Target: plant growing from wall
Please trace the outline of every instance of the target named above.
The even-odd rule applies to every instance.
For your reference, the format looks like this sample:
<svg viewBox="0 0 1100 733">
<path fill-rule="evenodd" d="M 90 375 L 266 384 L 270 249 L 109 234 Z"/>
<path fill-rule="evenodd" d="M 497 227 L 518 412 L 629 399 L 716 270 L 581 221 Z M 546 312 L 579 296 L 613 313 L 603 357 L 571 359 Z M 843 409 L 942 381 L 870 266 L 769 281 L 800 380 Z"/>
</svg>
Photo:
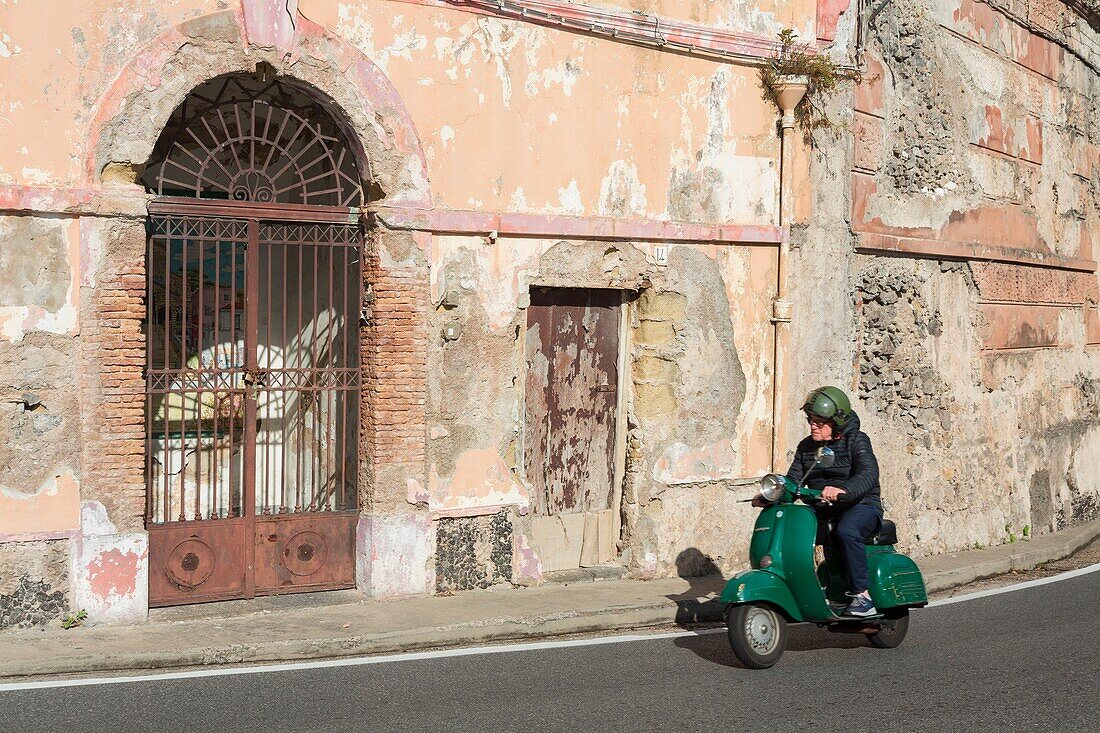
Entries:
<svg viewBox="0 0 1100 733">
<path fill-rule="evenodd" d="M 760 67 L 759 75 L 763 98 L 779 107 L 779 96 L 785 85 L 794 80 L 799 80 L 806 84 L 806 93 L 794 109 L 795 122 L 808 139 L 815 130 L 836 128 L 824 110 L 823 102 L 842 82 L 857 80 L 857 74 L 853 71 L 840 67 L 829 57 L 811 52 L 810 47 L 796 42 L 797 33 L 789 27 L 778 34 L 780 45 L 775 55 Z"/>
<path fill-rule="evenodd" d="M 61 624 L 64 629 L 71 629 L 76 627 L 82 625 L 83 621 L 87 619 L 88 615 L 86 611 L 82 609 L 78 612 L 74 614 L 68 615 L 62 620 Z"/>
</svg>

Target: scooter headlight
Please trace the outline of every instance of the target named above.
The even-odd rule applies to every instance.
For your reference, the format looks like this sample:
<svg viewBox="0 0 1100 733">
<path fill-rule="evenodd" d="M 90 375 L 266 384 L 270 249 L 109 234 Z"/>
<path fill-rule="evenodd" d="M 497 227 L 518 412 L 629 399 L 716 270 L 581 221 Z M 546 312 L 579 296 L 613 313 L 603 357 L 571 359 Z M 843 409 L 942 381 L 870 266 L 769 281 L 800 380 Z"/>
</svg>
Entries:
<svg viewBox="0 0 1100 733">
<path fill-rule="evenodd" d="M 763 498 L 770 502 L 776 502 L 782 495 L 785 488 L 785 483 L 782 477 L 776 474 L 767 474 L 760 481 L 760 493 Z"/>
</svg>

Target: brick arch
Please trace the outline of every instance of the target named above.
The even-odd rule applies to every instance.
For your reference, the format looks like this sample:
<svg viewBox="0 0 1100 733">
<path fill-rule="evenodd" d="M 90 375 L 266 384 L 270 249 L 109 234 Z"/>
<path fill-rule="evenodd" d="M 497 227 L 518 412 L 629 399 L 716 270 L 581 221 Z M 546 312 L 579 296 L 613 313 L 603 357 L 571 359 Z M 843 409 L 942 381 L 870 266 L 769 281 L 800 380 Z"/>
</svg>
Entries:
<svg viewBox="0 0 1100 733">
<path fill-rule="evenodd" d="M 81 176 L 83 185 L 116 187 L 122 192 L 138 194 L 140 172 L 174 110 L 194 88 L 219 75 L 253 72 L 262 61 L 277 74 L 316 91 L 345 128 L 371 199 L 392 208 L 426 209 L 432 206 L 426 161 L 409 112 L 387 76 L 355 47 L 299 15 L 271 25 L 264 12 L 276 13 L 285 4 L 244 2 L 235 9 L 202 16 L 166 30 L 130 60 L 104 92 L 88 128 Z M 86 236 L 102 245 L 89 249 L 91 280 L 81 299 L 81 349 L 83 424 L 80 453 L 88 472 L 81 484 L 81 500 L 101 502 L 115 534 L 98 541 L 98 528 L 83 529 L 85 547 L 99 547 L 93 541 L 131 542 L 140 549 L 131 584 L 135 590 L 122 599 L 100 593 L 91 582 L 92 566 L 83 556 L 75 558 L 74 597 L 105 621 L 135 621 L 145 616 L 148 598 L 147 534 L 145 530 L 145 420 L 144 337 L 146 229 L 137 197 L 106 197 L 97 217 L 88 221 Z M 424 455 L 428 292 L 427 257 L 431 236 L 427 232 L 391 230 L 378 218 L 372 221 L 363 269 L 373 297 L 361 346 L 365 371 L 361 442 L 360 524 L 357 566 L 359 589 L 374 595 L 427 592 L 432 581 L 407 570 L 402 547 L 420 557 L 431 550 L 431 524 L 425 512 L 405 501 L 410 485 L 428 485 Z"/>
<path fill-rule="evenodd" d="M 427 166 L 420 139 L 404 102 L 385 74 L 356 47 L 298 14 L 291 32 L 266 32 L 262 18 L 251 18 L 255 13 L 228 10 L 199 17 L 169 29 L 149 44 L 122 69 L 103 96 L 90 125 L 83 169 L 85 183 L 134 183 L 171 114 L 191 90 L 215 76 L 252 71 L 263 61 L 279 74 L 316 89 L 356 144 L 357 164 L 372 187 L 371 200 L 384 199 L 389 206 L 432 207 Z"/>
</svg>

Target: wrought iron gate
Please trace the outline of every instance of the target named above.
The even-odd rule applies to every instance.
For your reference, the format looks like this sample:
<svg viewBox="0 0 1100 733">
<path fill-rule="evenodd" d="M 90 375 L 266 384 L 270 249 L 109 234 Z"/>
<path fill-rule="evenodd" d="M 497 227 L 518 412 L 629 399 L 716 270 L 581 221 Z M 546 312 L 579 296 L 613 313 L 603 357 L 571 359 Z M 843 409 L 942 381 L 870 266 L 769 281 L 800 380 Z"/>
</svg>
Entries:
<svg viewBox="0 0 1100 733">
<path fill-rule="evenodd" d="M 149 223 L 147 317 L 147 525 L 150 537 L 150 605 L 164 605 L 353 586 L 357 495 L 360 377 L 361 226 L 333 221 L 312 223 L 283 220 L 296 212 L 244 203 L 218 206 L 161 206 Z"/>
</svg>

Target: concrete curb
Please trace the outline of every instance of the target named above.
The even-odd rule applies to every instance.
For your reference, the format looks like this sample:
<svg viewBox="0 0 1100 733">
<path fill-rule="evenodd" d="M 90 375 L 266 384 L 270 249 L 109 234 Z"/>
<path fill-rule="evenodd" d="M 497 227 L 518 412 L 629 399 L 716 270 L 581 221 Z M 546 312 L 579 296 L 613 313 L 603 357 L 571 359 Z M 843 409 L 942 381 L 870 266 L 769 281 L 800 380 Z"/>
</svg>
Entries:
<svg viewBox="0 0 1100 733">
<path fill-rule="evenodd" d="M 216 665 L 254 664 L 365 656 L 462 647 L 501 642 L 529 641 L 604 631 L 623 631 L 672 625 L 676 610 L 675 603 L 666 602 L 611 608 L 587 614 L 532 616 L 491 620 L 487 624 L 424 628 L 398 632 L 317 640 L 274 640 L 256 643 L 182 650 L 114 653 L 103 653 L 38 660 L 31 664 L 15 659 L 0 660 L 0 681 L 45 676 L 148 671 Z"/>
<path fill-rule="evenodd" d="M 985 578 L 1014 571 L 1030 570 L 1041 564 L 1068 557 L 1100 537 L 1100 519 L 1061 531 L 1031 539 L 984 549 L 919 558 L 917 562 L 923 573 L 929 594 Z"/>
<path fill-rule="evenodd" d="M 551 638 L 584 633 L 613 632 L 673 625 L 677 620 L 678 603 L 659 595 L 653 601 L 604 607 L 597 610 L 490 618 L 448 626 L 433 626 L 372 634 L 306 639 L 269 639 L 249 643 L 177 649 L 77 652 L 43 659 L 23 660 L 0 654 L 0 680 L 55 675 L 115 673 L 217 665 L 270 663 L 373 655 Z M 918 559 L 930 593 L 1014 570 L 1030 569 L 1038 565 L 1067 557 L 1100 537 L 1100 520 L 1027 541 L 997 547 Z M 5 638 L 0 634 L 0 650 Z"/>
</svg>

